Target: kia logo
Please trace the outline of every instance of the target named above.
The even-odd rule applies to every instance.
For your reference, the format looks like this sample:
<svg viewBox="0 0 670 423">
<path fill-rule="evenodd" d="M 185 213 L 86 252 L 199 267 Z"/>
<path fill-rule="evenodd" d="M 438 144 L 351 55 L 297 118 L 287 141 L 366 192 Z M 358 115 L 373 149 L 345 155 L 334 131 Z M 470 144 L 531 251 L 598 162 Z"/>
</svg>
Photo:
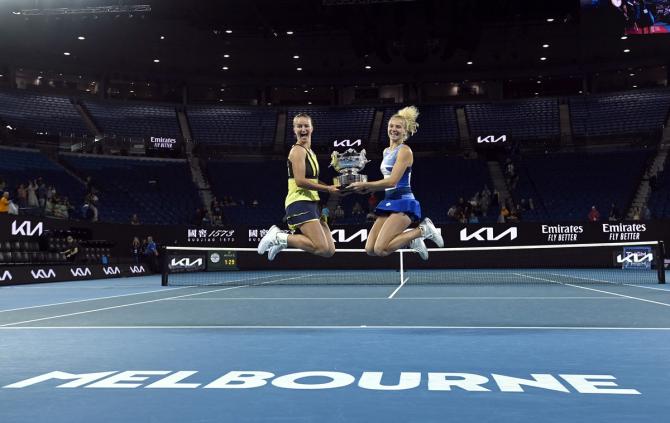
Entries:
<svg viewBox="0 0 670 423">
<path fill-rule="evenodd" d="M 477 240 L 478 241 L 498 241 L 504 238 L 508 237 L 510 241 L 517 238 L 517 227 L 512 227 L 504 231 L 497 235 L 495 233 L 495 229 L 491 227 L 483 227 L 468 235 L 468 228 L 465 228 L 460 231 L 460 240 L 463 241 Z"/>
<path fill-rule="evenodd" d="M 48 279 L 56 276 L 55 271 L 52 269 L 48 269 L 48 272 L 43 269 L 38 269 L 37 271 L 33 270 L 31 270 L 31 274 L 34 280 L 35 279 Z"/>
<path fill-rule="evenodd" d="M 104 270 L 105 275 L 113 275 L 120 274 L 120 269 L 116 266 L 114 267 L 103 267 L 103 272 Z"/>
<path fill-rule="evenodd" d="M 73 277 L 77 277 L 90 276 L 91 272 L 89 268 L 72 268 L 74 269 L 70 269 L 70 271 Z"/>
<path fill-rule="evenodd" d="M 43 223 L 41 222 L 37 223 L 33 228 L 32 222 L 28 221 L 24 221 L 17 225 L 17 220 L 13 221 L 11 226 L 12 230 L 12 235 L 15 236 L 19 235 L 22 236 L 38 236 L 42 235 L 43 229 Z"/>
</svg>

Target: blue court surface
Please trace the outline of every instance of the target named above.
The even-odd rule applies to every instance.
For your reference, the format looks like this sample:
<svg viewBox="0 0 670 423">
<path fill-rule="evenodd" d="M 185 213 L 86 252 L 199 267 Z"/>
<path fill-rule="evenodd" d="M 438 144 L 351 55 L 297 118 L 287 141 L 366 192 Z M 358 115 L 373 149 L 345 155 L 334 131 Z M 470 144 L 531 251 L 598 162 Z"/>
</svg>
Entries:
<svg viewBox="0 0 670 423">
<path fill-rule="evenodd" d="M 143 278 L 0 287 L 0 422 L 340 422 L 663 422 L 670 414 L 670 287 L 651 283 L 641 285 L 556 283 L 421 285 L 388 286 L 274 285 L 270 282 L 252 286 L 161 287 L 158 275 Z"/>
</svg>

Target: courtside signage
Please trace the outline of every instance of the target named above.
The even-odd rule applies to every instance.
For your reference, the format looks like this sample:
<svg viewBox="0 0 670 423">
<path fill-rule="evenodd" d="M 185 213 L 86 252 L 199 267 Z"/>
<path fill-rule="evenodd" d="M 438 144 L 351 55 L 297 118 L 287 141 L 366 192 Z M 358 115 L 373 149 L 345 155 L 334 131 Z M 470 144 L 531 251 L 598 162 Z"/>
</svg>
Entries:
<svg viewBox="0 0 670 423">
<path fill-rule="evenodd" d="M 36 224 L 30 221 L 24 221 L 20 223 L 16 220 L 11 223 L 11 232 L 12 236 L 41 236 L 43 232 L 43 224 L 44 223 L 40 222 Z"/>
<path fill-rule="evenodd" d="M 488 135 L 490 136 L 483 136 L 485 137 L 479 136 L 477 138 L 477 142 L 478 144 L 489 143 L 503 143 L 507 142 L 507 137 L 506 135 L 502 135 L 498 137 L 497 137 L 493 135 Z"/>
<path fill-rule="evenodd" d="M 463 228 L 460 232 L 460 241 L 469 241 L 473 240 L 480 241 L 497 241 L 505 239 L 512 240 L 516 239 L 518 235 L 517 227 L 512 227 L 499 233 L 492 227 L 484 227 L 479 229 L 470 231 L 466 228 Z"/>
<path fill-rule="evenodd" d="M 618 387 L 615 376 L 608 374 L 564 374 L 534 373 L 527 377 L 509 376 L 494 373 L 485 375 L 456 372 L 404 372 L 388 374 L 377 371 L 365 371 L 352 374 L 338 371 L 306 371 L 280 375 L 268 371 L 254 370 L 234 370 L 214 379 L 202 377 L 194 370 L 173 371 L 169 370 L 129 370 L 125 371 L 107 371 L 75 374 L 62 371 L 53 371 L 3 386 L 2 389 L 23 389 L 43 384 L 58 388 L 111 389 L 232 389 L 236 390 L 253 389 L 317 390 L 338 389 L 348 387 L 377 391 L 397 391 L 417 389 L 446 392 L 453 391 L 484 393 L 489 392 L 520 393 L 539 390 L 554 391 L 557 395 L 570 394 L 635 395 L 642 394 L 637 389 Z"/>
</svg>

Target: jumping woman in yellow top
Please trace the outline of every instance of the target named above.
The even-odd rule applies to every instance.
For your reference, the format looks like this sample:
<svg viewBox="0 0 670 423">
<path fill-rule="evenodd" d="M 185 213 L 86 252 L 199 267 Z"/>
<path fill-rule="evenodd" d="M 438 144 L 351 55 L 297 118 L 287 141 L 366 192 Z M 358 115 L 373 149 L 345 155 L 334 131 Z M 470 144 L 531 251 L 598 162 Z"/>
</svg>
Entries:
<svg viewBox="0 0 670 423">
<path fill-rule="evenodd" d="M 272 226 L 268 232 L 261 240 L 258 246 L 258 253 L 263 254 L 268 251 L 268 259 L 273 260 L 280 251 L 287 247 L 297 248 L 313 254 L 325 257 L 331 257 L 335 252 L 334 241 L 327 223 L 320 219 L 319 206 L 319 191 L 334 193 L 338 191 L 337 187 L 319 182 L 319 167 L 315 153 L 311 149 L 311 138 L 313 131 L 312 121 L 310 116 L 306 114 L 297 114 L 293 120 L 293 131 L 297 140 L 291 149 L 287 160 L 288 174 L 288 194 L 285 201 L 286 217 L 290 230 L 300 229 L 301 234 L 288 234 L 281 231 L 276 225 Z"/>
</svg>

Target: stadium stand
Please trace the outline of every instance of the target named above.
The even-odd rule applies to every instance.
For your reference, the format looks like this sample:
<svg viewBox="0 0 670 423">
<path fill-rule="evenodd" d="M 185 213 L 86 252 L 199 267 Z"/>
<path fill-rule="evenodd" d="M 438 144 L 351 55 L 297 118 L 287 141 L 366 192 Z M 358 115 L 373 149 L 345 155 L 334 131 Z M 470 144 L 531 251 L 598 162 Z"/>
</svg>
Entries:
<svg viewBox="0 0 670 423">
<path fill-rule="evenodd" d="M 533 198 L 539 211 L 536 215 L 526 216 L 525 220 L 534 220 L 549 219 L 559 221 L 586 221 L 591 206 L 595 205 L 600 212 L 602 221 L 606 219 L 612 203 L 616 204 L 621 214 L 625 213 L 635 193 L 646 164 L 652 152 L 644 150 L 600 153 L 560 153 L 524 156 L 517 164 L 517 171 L 519 175 L 519 183 L 516 194 L 518 198 Z"/>
<path fill-rule="evenodd" d="M 132 214 L 137 213 L 142 224 L 177 224 L 191 221 L 196 208 L 202 207 L 196 187 L 192 181 L 189 166 L 185 160 L 147 159 L 137 159 L 66 154 L 61 158 L 83 178 L 90 176 L 94 187 L 98 190 L 100 220 L 109 222 L 128 223 Z"/>
<path fill-rule="evenodd" d="M 506 135 L 516 140 L 544 140 L 558 138 L 560 134 L 559 109 L 558 98 L 538 98 L 518 101 L 506 101 L 494 103 L 478 103 L 465 105 L 465 110 L 471 137 L 494 135 L 497 136 Z"/>
<path fill-rule="evenodd" d="M 612 94 L 605 94 L 573 97 L 569 98 L 571 120 L 573 135 L 577 137 L 622 135 L 643 133 L 661 129 L 666 121 L 670 107 L 670 89 L 657 89 L 655 90 L 645 90 Z"/>
<path fill-rule="evenodd" d="M 187 114 L 194 141 L 199 144 L 233 147 L 236 149 L 257 151 L 270 150 L 273 146 L 277 121 L 277 110 L 268 108 L 221 106 L 188 106 Z"/>
<path fill-rule="evenodd" d="M 103 102 L 86 100 L 82 103 L 90 113 L 95 123 L 102 132 L 108 135 L 114 135 L 124 137 L 178 137 L 180 133 L 176 114 L 175 105 L 156 103 L 130 103 L 114 101 L 107 101 Z"/>
<path fill-rule="evenodd" d="M 354 140 L 361 139 L 365 145 L 369 138 L 374 114 L 374 108 L 357 106 L 345 107 L 309 107 L 289 108 L 287 112 L 286 139 L 286 144 L 291 145 L 295 143 L 295 137 L 293 133 L 292 118 L 299 113 L 306 113 L 311 116 L 314 127 L 312 142 L 313 149 L 318 152 L 330 153 L 334 141 L 346 139 Z"/>
<path fill-rule="evenodd" d="M 458 127 L 455 108 L 450 105 L 423 105 L 418 107 L 420 115 L 418 119 L 419 127 L 417 133 L 408 141 L 416 151 L 435 149 L 438 150 L 444 147 L 449 147 L 458 146 L 459 137 Z M 389 119 L 404 106 L 384 107 L 383 121 L 380 130 L 380 146 L 386 147 L 388 142 L 387 130 Z"/>
<path fill-rule="evenodd" d="M 78 207 L 83 202 L 83 185 L 60 165 L 50 160 L 37 150 L 8 148 L 0 148 L 0 177 L 6 184 L 6 190 L 10 192 L 10 197 L 15 201 L 16 188 L 21 184 L 27 185 L 29 181 L 34 181 L 41 177 L 47 187 L 54 186 L 58 195 L 67 197 L 71 205 Z"/>
<path fill-rule="evenodd" d="M 74 106 L 67 97 L 53 96 L 46 96 L 20 90 L 0 91 L 0 120 L 14 128 L 25 129 L 35 133 L 41 133 L 51 135 L 81 136 L 89 133 Z"/>
<path fill-rule="evenodd" d="M 221 203 L 227 198 L 232 200 L 236 204 L 224 207 L 225 223 L 255 223 L 261 225 L 279 224 L 284 216 L 284 201 L 287 190 L 287 173 L 285 160 L 268 160 L 251 162 L 247 161 L 234 161 L 212 160 L 207 163 L 206 173 L 213 193 Z M 255 199 L 259 205 L 252 206 Z"/>
</svg>

